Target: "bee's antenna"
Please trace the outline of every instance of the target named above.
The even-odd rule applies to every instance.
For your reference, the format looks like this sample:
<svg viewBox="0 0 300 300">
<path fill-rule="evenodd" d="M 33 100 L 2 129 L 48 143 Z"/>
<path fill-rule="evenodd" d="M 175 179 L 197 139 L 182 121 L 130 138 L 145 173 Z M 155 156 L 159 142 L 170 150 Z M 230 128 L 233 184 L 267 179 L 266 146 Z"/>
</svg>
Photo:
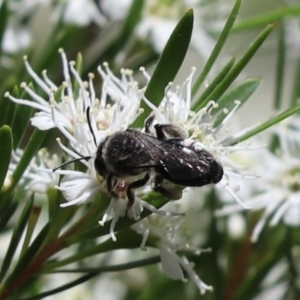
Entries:
<svg viewBox="0 0 300 300">
<path fill-rule="evenodd" d="M 94 132 L 93 131 L 91 123 L 90 114 L 90 107 L 87 107 L 87 111 L 86 112 L 88 125 L 91 133 L 92 134 L 95 145 L 97 148 L 97 143 Z"/>
<path fill-rule="evenodd" d="M 74 162 L 84 160 L 88 161 L 88 160 L 92 158 L 91 156 L 84 156 L 86 157 L 82 157 L 78 158 L 65 162 L 58 166 L 54 168 L 53 167 L 53 172 L 54 172 L 59 169 L 62 168 L 62 167 Z"/>
</svg>

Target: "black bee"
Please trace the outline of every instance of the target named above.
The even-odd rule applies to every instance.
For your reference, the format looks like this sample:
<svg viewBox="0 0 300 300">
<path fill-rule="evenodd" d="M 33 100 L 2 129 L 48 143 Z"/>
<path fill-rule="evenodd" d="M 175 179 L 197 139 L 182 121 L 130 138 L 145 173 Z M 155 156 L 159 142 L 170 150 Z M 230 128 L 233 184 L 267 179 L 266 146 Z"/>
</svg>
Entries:
<svg viewBox="0 0 300 300">
<path fill-rule="evenodd" d="M 129 184 L 126 191 L 129 206 L 134 203 L 134 196 L 133 189 L 144 186 L 150 178 L 150 173 L 154 171 L 154 190 L 173 200 L 181 199 L 182 194 L 181 190 L 175 187 L 167 189 L 164 185 L 164 180 L 183 186 L 198 187 L 213 183 L 217 183 L 222 179 L 223 173 L 223 167 L 216 161 L 211 153 L 204 149 L 199 149 L 194 142 L 185 138 L 187 134 L 179 128 L 170 124 L 157 124 L 154 126 L 156 133 L 156 137 L 150 134 L 150 127 L 154 119 L 153 115 L 145 121 L 145 133 L 134 129 L 128 129 L 125 131 L 119 131 L 109 136 L 101 142 L 98 148 L 94 164 L 98 173 L 106 179 L 108 192 L 112 193 L 114 178 L 127 178 L 131 176 L 136 176 L 145 173 L 144 177 Z"/>
<path fill-rule="evenodd" d="M 126 189 L 126 193 L 128 200 L 128 206 L 131 206 L 135 200 L 133 190 L 143 186 L 149 181 L 151 173 L 154 173 L 154 190 L 171 199 L 176 200 L 181 198 L 182 194 L 181 190 L 175 187 L 166 187 L 164 180 L 181 186 L 198 187 L 214 183 L 218 183 L 222 178 L 223 174 L 223 169 L 220 163 L 218 163 L 210 152 L 204 149 L 199 149 L 194 142 L 186 138 L 186 133 L 178 127 L 170 124 L 158 124 L 154 125 L 156 137 L 150 133 L 150 128 L 154 120 L 153 114 L 145 121 L 145 133 L 135 129 L 128 129 L 125 131 L 119 131 L 109 136 L 99 144 L 94 163 L 96 171 L 106 180 L 107 190 L 111 195 L 115 195 L 114 188 L 117 179 L 126 179 L 140 175 L 145 174 L 142 178 L 129 183 Z M 87 112 L 88 123 L 95 142 L 96 144 L 96 139 L 92 131 L 88 107 Z M 85 159 L 88 160 L 93 157 L 89 156 L 73 160 L 74 161 Z M 70 162 L 68 162 L 54 169 L 55 170 Z"/>
</svg>

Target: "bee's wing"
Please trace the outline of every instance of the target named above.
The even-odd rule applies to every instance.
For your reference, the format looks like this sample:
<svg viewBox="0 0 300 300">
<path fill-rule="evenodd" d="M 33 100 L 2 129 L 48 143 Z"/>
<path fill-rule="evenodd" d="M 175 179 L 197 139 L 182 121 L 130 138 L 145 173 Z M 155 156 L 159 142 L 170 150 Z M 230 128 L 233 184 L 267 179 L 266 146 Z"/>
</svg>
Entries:
<svg viewBox="0 0 300 300">
<path fill-rule="evenodd" d="M 211 153 L 204 149 L 197 149 L 185 145 L 183 139 L 177 139 L 161 140 L 154 137 L 145 135 L 140 142 L 143 143 L 143 148 L 145 152 L 145 157 L 148 157 L 148 164 L 145 165 L 139 161 L 139 167 L 152 167 L 163 176 L 163 178 L 177 184 L 188 186 L 202 186 L 207 184 L 219 182 L 223 174 L 222 166 L 217 162 L 215 160 Z M 151 160 L 151 166 L 149 163 Z"/>
<path fill-rule="evenodd" d="M 211 170 L 210 162 L 206 156 L 201 155 L 201 153 L 196 152 L 189 148 L 185 147 L 179 147 L 175 144 L 170 144 L 169 151 L 165 151 L 165 155 L 161 162 L 164 169 L 173 180 L 190 180 L 198 178 L 203 176 L 207 176 Z"/>
<path fill-rule="evenodd" d="M 204 150 L 206 155 L 202 155 L 202 152 L 196 151 L 190 148 L 183 145 L 182 140 L 178 139 L 160 140 L 149 136 L 144 142 L 145 150 L 152 159 L 154 163 L 156 168 L 163 168 L 167 172 L 175 179 L 182 179 L 183 177 L 187 178 L 192 178 L 199 177 L 199 174 L 207 174 L 210 170 L 210 162 L 207 158 L 207 154 L 211 159 L 211 156 L 208 152 Z"/>
</svg>

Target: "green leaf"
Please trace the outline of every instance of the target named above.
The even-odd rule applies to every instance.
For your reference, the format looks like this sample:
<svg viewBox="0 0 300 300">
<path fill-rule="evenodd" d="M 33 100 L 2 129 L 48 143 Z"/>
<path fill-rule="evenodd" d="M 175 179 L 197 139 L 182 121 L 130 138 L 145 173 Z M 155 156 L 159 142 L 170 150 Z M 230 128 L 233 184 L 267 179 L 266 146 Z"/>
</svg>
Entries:
<svg viewBox="0 0 300 300">
<path fill-rule="evenodd" d="M 102 253 L 109 252 L 114 250 L 123 249 L 132 249 L 139 248 L 141 244 L 142 240 L 142 236 L 131 229 L 127 227 L 119 233 L 117 235 L 117 240 L 113 241 L 110 237 L 105 241 L 97 245 L 93 245 L 90 247 L 72 255 L 64 259 L 60 260 L 56 262 L 50 262 L 42 269 L 47 272 L 50 270 L 54 269 L 76 262 L 78 262 L 88 257 Z"/>
<path fill-rule="evenodd" d="M 142 14 L 142 12 L 145 2 L 145 0 L 134 0 L 131 6 L 125 22 L 122 27 L 122 30 L 119 35 L 118 38 L 113 46 L 109 51 L 113 57 L 122 49 L 127 42 L 129 37 L 131 37 L 136 26 L 139 22 L 141 18 Z"/>
<path fill-rule="evenodd" d="M 248 49 L 240 59 L 223 80 L 210 95 L 202 104 L 202 106 L 204 106 L 211 100 L 218 101 L 221 96 L 225 93 L 228 88 L 241 72 L 260 47 L 265 40 L 277 24 L 277 22 L 266 27 L 258 36 L 250 46 Z"/>
<path fill-rule="evenodd" d="M 41 131 L 37 129 L 35 129 L 28 143 L 25 148 L 22 156 L 17 166 L 12 175 L 13 181 L 10 190 L 12 190 L 17 184 L 30 163 L 31 160 L 36 153 L 39 149 L 47 133 L 47 131 Z"/>
<path fill-rule="evenodd" d="M 51 187 L 47 189 L 48 210 L 48 218 L 50 226 L 50 228 L 49 232 L 58 230 L 58 234 L 61 228 L 62 229 L 64 221 L 60 220 L 65 218 L 69 218 L 69 210 L 73 213 L 77 212 L 76 211 L 76 207 L 61 208 L 60 205 L 65 200 L 62 193 L 59 192 L 56 188 L 52 187 Z M 61 214 L 65 214 L 68 216 L 63 217 L 62 218 Z"/>
<path fill-rule="evenodd" d="M 213 66 L 221 51 L 225 43 L 233 25 L 234 24 L 241 5 L 241 0 L 237 0 L 231 12 L 223 29 L 213 50 L 208 60 L 203 69 L 203 70 L 197 79 L 193 87 L 192 92 L 192 97 L 195 96 L 201 85 L 205 79 L 207 75 Z"/>
<path fill-rule="evenodd" d="M 250 130 L 246 132 L 240 136 L 235 137 L 234 140 L 232 140 L 230 144 L 233 145 L 248 139 L 249 138 L 261 132 L 274 125 L 292 115 L 299 112 L 300 110 L 300 104 L 286 110 L 277 116 Z"/>
<path fill-rule="evenodd" d="M 255 266 L 252 266 L 253 269 L 252 272 L 247 272 L 247 277 L 243 281 L 242 285 L 239 286 L 234 299 L 239 300 L 247 299 L 251 299 L 255 298 L 256 294 L 261 286 L 261 284 L 264 280 L 272 268 L 280 261 L 281 261 L 285 254 L 284 249 L 286 247 L 287 241 L 283 241 L 277 245 L 276 251 L 271 250 L 272 248 L 267 249 L 264 256 L 260 257 L 260 261 L 256 262 Z"/>
<path fill-rule="evenodd" d="M 38 206 L 33 206 L 29 217 L 28 220 L 28 224 L 26 232 L 23 243 L 21 252 L 20 257 L 22 257 L 25 252 L 28 248 L 29 245 L 35 228 L 38 220 L 41 213 L 42 208 Z"/>
<path fill-rule="evenodd" d="M 8 125 L 12 127 L 12 126 L 14 123 L 16 111 L 17 105 L 13 102 L 11 101 L 7 98 L 5 98 L 8 103 L 7 104 L 5 112 L 4 124 Z"/>
<path fill-rule="evenodd" d="M 221 110 L 225 109 L 229 111 L 231 111 L 236 105 L 235 100 L 236 102 L 236 100 L 240 102 L 239 108 L 243 105 L 256 90 L 259 86 L 261 82 L 261 79 L 257 78 L 249 78 L 243 82 L 235 85 L 229 88 L 218 101 L 218 106 L 217 110 L 212 110 L 212 116 Z M 217 127 L 225 119 L 227 114 L 223 113 L 217 117 L 213 127 Z"/>
<path fill-rule="evenodd" d="M 293 75 L 294 79 L 293 80 L 293 87 L 292 91 L 291 100 L 290 99 L 291 106 L 293 106 L 298 103 L 299 103 L 300 93 L 300 86 L 299 82 L 300 74 L 300 56 L 298 59 L 295 75 Z"/>
<path fill-rule="evenodd" d="M 2 53 L 2 46 L 1 48 L 4 32 L 6 28 L 7 18 L 8 16 L 7 1 L 4 0 L 2 3 L 0 10 L 0 57 Z"/>
<path fill-rule="evenodd" d="M 47 45 L 43 48 L 44 50 L 37 53 L 33 53 L 33 58 L 36 58 L 34 64 L 33 69 L 39 71 L 47 68 L 53 66 L 53 62 L 56 62 L 58 59 L 57 52 L 60 51 L 61 47 L 69 45 L 73 43 L 75 38 L 78 37 L 78 26 L 74 25 L 70 25 L 62 27 L 61 23 L 57 23 L 57 26 L 53 28 L 53 29 L 47 40 Z"/>
<path fill-rule="evenodd" d="M 117 35 L 117 36 L 111 43 L 108 38 L 108 45 L 104 45 L 105 49 L 104 49 L 95 57 L 89 61 L 87 61 L 84 71 L 85 72 L 88 70 L 95 69 L 101 64 L 105 61 L 109 62 L 113 61 L 117 55 L 124 47 L 133 34 L 134 30 L 136 26 L 139 22 L 142 16 L 142 12 L 145 4 L 145 0 L 133 0 L 129 12 L 125 21 Z"/>
<path fill-rule="evenodd" d="M 75 64 L 75 68 L 79 75 L 81 75 L 83 66 L 83 62 L 82 55 L 83 54 L 79 53 L 78 52 Z M 74 98 L 76 99 L 82 95 L 79 95 L 79 90 L 80 88 L 78 80 L 77 81 L 75 77 L 74 78 L 72 83 L 73 85 Z"/>
<path fill-rule="evenodd" d="M 0 219 L 0 223 L 6 224 L 5 223 L 4 219 L 9 219 L 12 215 L 14 210 L 13 208 L 14 206 L 18 206 L 23 199 L 24 199 L 25 193 L 23 189 L 16 189 L 11 195 L 10 192 L 9 193 L 11 186 L 10 184 L 7 188 L 2 190 L 3 193 L 0 196 L 1 201 L 0 202 L 0 214 L 1 218 Z"/>
<path fill-rule="evenodd" d="M 46 224 L 37 236 L 33 242 L 21 258 L 17 263 L 13 271 L 9 276 L 4 284 L 1 286 L 0 297 L 7 292 L 10 285 L 22 272 L 26 274 L 24 270 L 32 261 L 36 254 L 39 250 L 44 241 L 49 229 L 49 224 Z"/>
<path fill-rule="evenodd" d="M 50 226 L 46 241 L 50 241 L 56 239 L 59 235 L 62 230 L 65 229 L 66 224 L 70 222 L 73 219 L 80 207 L 76 206 L 69 207 L 65 208 L 61 208 L 58 205 L 56 214 L 49 218 L 49 224 Z M 60 193 L 58 199 L 60 199 L 64 196 Z"/>
<path fill-rule="evenodd" d="M 29 123 L 30 116 L 32 115 L 33 109 L 29 107 L 22 105 L 16 105 L 14 120 L 12 126 L 13 140 L 14 142 L 13 147 L 15 151 L 19 146 L 26 132 L 27 127 Z M 13 97 L 14 96 L 18 98 L 19 96 L 19 91 L 18 87 L 14 87 L 13 93 Z M 27 93 L 24 89 L 23 91 L 20 98 L 22 99 L 26 99 L 27 97 Z M 33 88 L 33 87 L 32 83 L 28 83 L 28 87 Z"/>
<path fill-rule="evenodd" d="M 58 103 L 60 102 L 63 94 L 63 92 L 65 88 L 64 84 L 63 84 L 61 85 L 60 85 L 54 93 L 53 96 L 55 101 Z"/>
<path fill-rule="evenodd" d="M 211 83 L 201 95 L 193 104 L 192 106 L 192 110 L 197 111 L 198 111 L 203 107 L 203 103 L 207 103 L 206 102 L 207 99 L 211 99 L 210 96 L 210 95 L 214 90 L 222 81 L 232 68 L 235 62 L 236 58 L 234 55 L 229 61 L 223 68 L 220 72 L 214 79 Z"/>
<path fill-rule="evenodd" d="M 44 298 L 51 295 L 56 294 L 60 292 L 71 288 L 85 282 L 102 273 L 107 272 L 114 272 L 136 268 L 145 266 L 153 264 L 159 263 L 161 260 L 159 256 L 156 256 L 145 259 L 117 265 L 113 266 L 105 266 L 97 268 L 83 269 L 81 271 L 82 272 L 89 271 L 89 273 L 67 284 L 61 286 L 55 289 L 42 293 L 38 295 L 21 299 L 24 300 L 36 300 Z M 67 273 L 75 273 L 71 270 L 67 270 Z M 58 273 L 61 271 L 57 271 Z M 80 272 L 80 271 L 75 272 Z"/>
<path fill-rule="evenodd" d="M 155 256 L 153 257 L 144 259 L 137 261 L 127 263 L 123 264 L 109 266 L 93 267 L 88 268 L 68 269 L 63 269 L 55 270 L 48 272 L 53 274 L 56 273 L 74 273 L 95 272 L 114 272 L 123 270 L 127 270 L 138 267 L 143 267 L 152 264 L 158 263 L 161 261 L 160 256 Z"/>
<path fill-rule="evenodd" d="M 145 93 L 145 97 L 155 105 L 158 106 L 163 99 L 166 86 L 173 81 L 177 73 L 181 66 L 187 52 L 191 37 L 193 26 L 193 11 L 189 10 L 182 18 L 177 25 L 171 35 L 161 55 L 146 89 Z M 134 125 L 136 127 L 141 126 L 145 117 L 150 114 L 151 110 L 144 102 L 140 106 L 144 109 L 144 113 L 136 121 Z"/>
<path fill-rule="evenodd" d="M 3 97 L 0 101 L 0 126 L 5 125 L 3 124 L 8 125 L 12 127 L 12 126 L 14 122 L 16 108 L 16 104 L 6 97 Z M 15 85 L 13 93 L 14 97 L 17 93 L 18 95 L 18 89 Z"/>
<path fill-rule="evenodd" d="M 271 12 L 256 16 L 248 18 L 238 22 L 232 29 L 232 32 L 237 32 L 245 30 L 259 27 L 264 26 L 268 24 L 280 21 L 283 18 L 289 16 L 299 16 L 300 12 L 300 5 L 297 5 L 293 6 L 289 6 L 284 8 L 282 7 L 279 9 Z"/>
<path fill-rule="evenodd" d="M 31 114 L 32 116 L 33 108 L 22 105 L 17 105 L 16 110 L 14 121 L 12 125 L 12 130 L 14 142 L 13 147 L 15 151 L 20 146 L 22 139 L 25 135 L 29 121 Z"/>
<path fill-rule="evenodd" d="M 275 82 L 275 93 L 274 106 L 276 110 L 280 110 L 281 109 L 283 90 L 284 82 L 285 60 L 285 47 L 286 43 L 285 38 L 285 24 L 280 22 L 279 26 L 278 35 L 279 35 L 278 42 L 278 53 L 277 64 Z"/>
<path fill-rule="evenodd" d="M 15 212 L 18 207 L 18 203 L 15 201 L 9 203 L 7 203 L 9 204 L 4 206 L 6 207 L 2 208 L 1 209 L 0 228 L 0 232 L 4 231 L 4 229 L 8 222 L 11 218 Z"/>
<path fill-rule="evenodd" d="M 0 282 L 3 279 L 10 266 L 13 257 L 16 249 L 19 244 L 21 238 L 26 225 L 31 212 L 31 211 L 33 204 L 33 198 L 31 198 L 26 204 L 24 208 L 17 224 L 14 231 L 8 248 L 1 268 L 0 277 Z"/>
<path fill-rule="evenodd" d="M 0 190 L 1 192 L 6 177 L 10 162 L 11 158 L 13 143 L 11 128 L 9 126 L 5 125 L 0 128 L 0 151 L 1 155 L 0 164 Z"/>
<path fill-rule="evenodd" d="M 72 227 L 62 235 L 62 238 L 67 238 L 71 236 L 76 239 L 76 236 L 81 234 L 88 230 L 94 226 L 99 227 L 99 216 L 103 215 L 107 208 L 107 206 L 110 200 L 111 199 L 107 196 L 99 193 L 99 195 L 93 200 L 92 204 L 88 210 L 82 217 L 82 218 L 72 225 Z M 81 243 L 81 239 L 78 239 L 77 242 Z M 71 207 L 68 208 L 71 209 Z"/>
<path fill-rule="evenodd" d="M 7 125 L 9 125 L 11 128 L 12 126 L 14 121 L 16 108 L 16 104 L 11 101 L 6 97 L 3 97 L 0 101 L 0 126 Z"/>
</svg>

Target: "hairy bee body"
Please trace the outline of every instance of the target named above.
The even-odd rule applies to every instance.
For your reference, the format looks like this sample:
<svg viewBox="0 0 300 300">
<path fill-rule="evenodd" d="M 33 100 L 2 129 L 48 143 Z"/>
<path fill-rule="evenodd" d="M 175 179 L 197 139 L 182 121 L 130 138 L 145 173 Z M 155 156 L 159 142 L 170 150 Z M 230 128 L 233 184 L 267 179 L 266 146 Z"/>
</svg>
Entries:
<svg viewBox="0 0 300 300">
<path fill-rule="evenodd" d="M 174 126 L 170 124 L 157 124 L 154 126 L 156 131 L 156 137 L 151 134 L 149 130 L 152 120 L 146 123 L 146 133 L 133 129 L 129 129 L 125 131 L 119 131 L 109 136 L 99 145 L 95 161 L 95 167 L 98 173 L 107 180 L 107 190 L 112 193 L 114 179 L 120 179 L 145 173 L 144 177 L 129 184 L 126 191 L 130 206 L 134 201 L 134 195 L 132 189 L 140 187 L 146 184 L 150 177 L 150 173 L 154 171 L 154 189 L 164 195 L 174 200 L 181 198 L 181 190 L 177 189 L 167 189 L 162 182 L 165 180 L 181 186 L 198 187 L 213 183 L 217 183 L 222 179 L 223 171 L 221 164 L 217 162 L 211 153 L 205 149 L 199 149 L 194 142 L 188 139 L 184 138 L 184 134 Z M 171 133 L 176 138 L 167 138 L 166 133 Z"/>
</svg>

